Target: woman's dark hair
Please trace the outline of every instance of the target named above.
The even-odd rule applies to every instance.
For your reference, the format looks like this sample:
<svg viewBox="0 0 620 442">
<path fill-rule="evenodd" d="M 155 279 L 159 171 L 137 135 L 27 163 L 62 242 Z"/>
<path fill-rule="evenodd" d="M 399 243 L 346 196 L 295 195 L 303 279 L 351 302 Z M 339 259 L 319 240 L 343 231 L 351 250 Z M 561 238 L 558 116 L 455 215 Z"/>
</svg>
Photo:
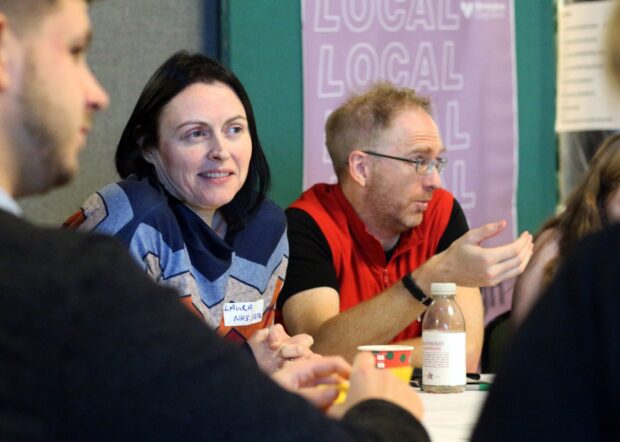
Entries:
<svg viewBox="0 0 620 442">
<path fill-rule="evenodd" d="M 560 235 L 558 256 L 550 261 L 545 268 L 544 280 L 547 284 L 555 274 L 556 269 L 561 261 L 573 248 L 578 241 L 585 236 L 603 229 L 608 223 L 605 207 L 608 200 L 620 185 L 620 133 L 616 133 L 605 139 L 590 161 L 588 169 L 582 177 L 579 184 L 568 197 L 563 211 L 545 222 L 538 235 L 549 229 L 556 229 Z"/>
<path fill-rule="evenodd" d="M 124 129 L 118 144 L 115 156 L 116 169 L 122 179 L 132 175 L 157 179 L 155 168 L 142 157 L 144 147 L 158 146 L 160 117 L 163 109 L 171 100 L 187 87 L 195 83 L 211 84 L 217 82 L 225 84 L 233 90 L 243 105 L 247 118 L 252 145 L 252 152 L 246 181 L 231 202 L 221 208 L 222 213 L 227 222 L 230 231 L 238 230 L 260 205 L 265 198 L 270 186 L 270 174 L 267 162 L 259 140 L 253 110 L 248 96 L 242 84 L 232 71 L 222 64 L 202 54 L 179 51 L 161 65 L 146 84 Z"/>
</svg>

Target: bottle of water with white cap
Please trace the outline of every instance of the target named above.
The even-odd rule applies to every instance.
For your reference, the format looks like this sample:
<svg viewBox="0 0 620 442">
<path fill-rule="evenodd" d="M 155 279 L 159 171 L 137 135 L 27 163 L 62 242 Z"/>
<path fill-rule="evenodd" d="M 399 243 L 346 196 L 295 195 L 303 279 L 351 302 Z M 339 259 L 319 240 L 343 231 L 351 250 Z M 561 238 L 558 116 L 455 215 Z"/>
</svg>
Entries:
<svg viewBox="0 0 620 442">
<path fill-rule="evenodd" d="M 431 288 L 431 295 L 433 299 L 425 314 L 422 325 L 423 357 L 422 389 L 427 392 L 438 393 L 453 393 L 465 391 L 466 382 L 466 338 L 464 317 L 455 299 L 456 287 L 455 283 L 432 283 Z"/>
</svg>

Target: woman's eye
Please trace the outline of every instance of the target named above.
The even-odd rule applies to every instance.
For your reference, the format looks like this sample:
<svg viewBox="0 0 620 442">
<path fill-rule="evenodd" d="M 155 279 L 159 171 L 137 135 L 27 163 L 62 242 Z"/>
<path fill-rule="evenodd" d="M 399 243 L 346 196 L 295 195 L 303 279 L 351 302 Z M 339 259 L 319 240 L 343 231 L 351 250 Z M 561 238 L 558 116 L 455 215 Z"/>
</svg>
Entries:
<svg viewBox="0 0 620 442">
<path fill-rule="evenodd" d="M 197 138 L 207 136 L 207 133 L 203 130 L 197 129 L 192 131 L 188 134 L 188 138 Z"/>
<path fill-rule="evenodd" d="M 242 133 L 244 128 L 241 126 L 230 126 L 227 131 L 229 135 L 230 135 L 234 136 L 239 134 Z"/>
</svg>

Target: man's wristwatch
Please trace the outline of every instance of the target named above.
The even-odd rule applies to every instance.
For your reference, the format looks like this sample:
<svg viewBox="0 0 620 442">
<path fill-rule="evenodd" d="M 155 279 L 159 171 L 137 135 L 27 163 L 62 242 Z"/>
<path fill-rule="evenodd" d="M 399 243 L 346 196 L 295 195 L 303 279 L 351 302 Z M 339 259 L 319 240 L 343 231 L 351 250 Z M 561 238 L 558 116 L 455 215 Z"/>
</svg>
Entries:
<svg viewBox="0 0 620 442">
<path fill-rule="evenodd" d="M 432 301 L 432 298 L 426 295 L 422 289 L 417 285 L 415 281 L 411 275 L 411 273 L 407 273 L 405 277 L 402 280 L 403 284 L 413 297 L 419 301 L 426 306 L 430 305 Z"/>
</svg>

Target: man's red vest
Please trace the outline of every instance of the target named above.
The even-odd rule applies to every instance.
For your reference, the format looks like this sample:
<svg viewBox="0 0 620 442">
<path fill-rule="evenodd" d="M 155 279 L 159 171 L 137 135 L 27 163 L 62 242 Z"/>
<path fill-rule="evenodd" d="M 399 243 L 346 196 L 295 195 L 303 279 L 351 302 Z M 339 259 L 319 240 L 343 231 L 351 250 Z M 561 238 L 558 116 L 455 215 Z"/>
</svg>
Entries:
<svg viewBox="0 0 620 442">
<path fill-rule="evenodd" d="M 402 234 L 396 249 L 389 262 L 386 262 L 385 253 L 380 243 L 368 233 L 364 225 L 344 195 L 339 185 L 317 184 L 305 192 L 291 206 L 305 211 L 313 218 L 320 228 L 328 243 L 333 257 L 333 263 L 339 283 L 340 307 L 341 312 L 375 296 L 403 278 L 405 274 L 414 270 L 435 254 L 440 239 L 447 227 L 455 198 L 448 192 L 441 189 L 433 191 L 433 196 L 424 214 L 422 224 Z M 421 335 L 421 324 L 418 318 L 412 318 L 412 323 L 394 338 L 395 342 Z"/>
</svg>

